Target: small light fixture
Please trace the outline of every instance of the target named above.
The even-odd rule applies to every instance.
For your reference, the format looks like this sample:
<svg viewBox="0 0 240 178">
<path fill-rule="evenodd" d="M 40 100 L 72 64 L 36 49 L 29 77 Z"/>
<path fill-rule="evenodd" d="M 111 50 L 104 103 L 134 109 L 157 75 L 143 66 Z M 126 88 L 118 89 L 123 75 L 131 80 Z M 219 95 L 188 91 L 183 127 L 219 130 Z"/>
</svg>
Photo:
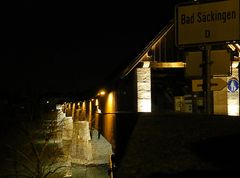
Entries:
<svg viewBox="0 0 240 178">
<path fill-rule="evenodd" d="M 105 91 L 101 91 L 100 94 L 101 96 L 105 95 Z"/>
<path fill-rule="evenodd" d="M 149 68 L 150 66 L 150 61 L 144 61 L 143 64 L 143 68 Z"/>
<path fill-rule="evenodd" d="M 228 47 L 233 51 L 237 50 L 236 49 L 236 47 L 232 44 L 228 44 Z"/>
<path fill-rule="evenodd" d="M 240 50 L 240 46 L 237 42 L 235 45 L 235 47 L 236 47 L 239 52 Z"/>
<path fill-rule="evenodd" d="M 103 96 L 104 94 L 105 96 L 105 91 L 104 90 L 100 90 L 97 95 Z"/>
<path fill-rule="evenodd" d="M 232 68 L 237 68 L 239 64 L 239 61 L 232 61 Z"/>
</svg>

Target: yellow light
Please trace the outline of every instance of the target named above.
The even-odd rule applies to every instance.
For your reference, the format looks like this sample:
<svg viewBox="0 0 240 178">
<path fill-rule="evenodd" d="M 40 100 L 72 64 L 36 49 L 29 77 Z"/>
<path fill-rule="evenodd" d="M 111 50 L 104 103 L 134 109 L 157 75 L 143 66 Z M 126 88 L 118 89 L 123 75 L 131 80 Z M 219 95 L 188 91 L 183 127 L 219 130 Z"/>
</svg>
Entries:
<svg viewBox="0 0 240 178">
<path fill-rule="evenodd" d="M 102 96 L 105 95 L 105 91 L 103 90 L 102 90 L 97 94 Z"/>
<path fill-rule="evenodd" d="M 240 50 L 240 46 L 237 42 L 235 45 L 235 46 L 238 50 L 239 52 Z"/>
<path fill-rule="evenodd" d="M 228 44 L 228 47 L 233 51 L 235 51 L 236 48 L 235 47 L 233 44 Z"/>
<path fill-rule="evenodd" d="M 82 106 L 82 110 L 85 111 L 86 109 L 86 101 L 83 101 Z"/>
<path fill-rule="evenodd" d="M 112 93 L 109 93 L 106 101 L 106 111 L 104 112 L 109 113 L 115 112 L 115 102 L 114 98 L 115 100 L 114 96 L 114 92 L 110 92 Z"/>
<path fill-rule="evenodd" d="M 182 62 L 158 62 L 154 63 L 151 63 L 151 67 L 154 68 L 184 68 L 186 67 L 186 63 Z"/>
<path fill-rule="evenodd" d="M 95 101 L 95 106 L 98 106 L 99 104 L 99 100 L 97 98 Z"/>
<path fill-rule="evenodd" d="M 143 64 L 143 68 L 148 68 L 150 65 L 150 61 L 144 61 Z"/>
<path fill-rule="evenodd" d="M 239 64 L 239 61 L 232 61 L 232 68 L 237 68 Z"/>
</svg>

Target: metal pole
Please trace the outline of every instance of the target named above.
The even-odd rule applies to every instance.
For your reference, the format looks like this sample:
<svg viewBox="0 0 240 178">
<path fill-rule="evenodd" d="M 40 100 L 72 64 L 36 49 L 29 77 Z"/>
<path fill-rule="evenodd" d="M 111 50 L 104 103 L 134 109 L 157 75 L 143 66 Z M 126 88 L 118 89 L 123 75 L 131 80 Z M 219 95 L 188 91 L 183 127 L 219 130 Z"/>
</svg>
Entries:
<svg viewBox="0 0 240 178">
<path fill-rule="evenodd" d="M 211 46 L 209 45 L 205 45 L 203 51 L 203 82 L 204 100 L 204 105 L 205 107 L 204 112 L 208 114 L 212 114 L 213 112 L 213 103 L 212 99 L 213 99 L 212 95 L 211 86 L 211 77 L 212 79 L 211 72 L 211 63 L 210 56 Z"/>
</svg>

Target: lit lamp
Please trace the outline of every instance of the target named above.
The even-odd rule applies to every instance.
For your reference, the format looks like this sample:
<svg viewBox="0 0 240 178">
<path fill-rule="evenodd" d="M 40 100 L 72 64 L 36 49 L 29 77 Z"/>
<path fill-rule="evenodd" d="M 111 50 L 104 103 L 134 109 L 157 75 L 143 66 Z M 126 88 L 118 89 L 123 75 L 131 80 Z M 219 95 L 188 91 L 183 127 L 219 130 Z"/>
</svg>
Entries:
<svg viewBox="0 0 240 178">
<path fill-rule="evenodd" d="M 144 61 L 143 64 L 143 68 L 149 68 L 150 66 L 150 61 Z"/>
<path fill-rule="evenodd" d="M 101 91 L 100 94 L 101 95 L 105 95 L 105 91 Z"/>
<path fill-rule="evenodd" d="M 232 68 L 237 68 L 239 64 L 239 61 L 232 61 Z"/>
<path fill-rule="evenodd" d="M 103 90 L 102 90 L 98 92 L 98 95 L 103 96 L 105 95 L 105 91 Z"/>
</svg>

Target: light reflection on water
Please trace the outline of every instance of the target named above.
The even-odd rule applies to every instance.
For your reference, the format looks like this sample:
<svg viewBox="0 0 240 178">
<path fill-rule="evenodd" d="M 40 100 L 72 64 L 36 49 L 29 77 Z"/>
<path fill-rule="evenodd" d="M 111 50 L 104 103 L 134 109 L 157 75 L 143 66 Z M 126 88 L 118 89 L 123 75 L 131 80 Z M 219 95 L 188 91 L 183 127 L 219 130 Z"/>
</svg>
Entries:
<svg viewBox="0 0 240 178">
<path fill-rule="evenodd" d="M 112 146 L 113 151 L 115 150 L 116 146 L 116 114 L 99 114 L 97 113 L 93 119 L 92 122 L 92 126 L 98 130 L 107 140 Z"/>
<path fill-rule="evenodd" d="M 112 147 L 112 152 L 117 154 L 120 155 L 123 153 L 125 148 L 127 144 L 132 131 L 133 130 L 138 117 L 138 114 L 133 112 L 125 112 L 111 113 L 114 111 L 101 113 L 96 112 L 92 112 L 92 110 L 89 110 L 89 112 L 74 112 L 73 116 L 73 120 L 76 121 L 86 120 L 89 121 L 89 126 L 91 130 L 96 129 L 99 133 L 98 137 L 102 135 L 111 145 Z"/>
<path fill-rule="evenodd" d="M 112 146 L 112 150 L 114 153 L 119 152 L 120 152 L 124 149 L 133 130 L 138 117 L 137 113 L 105 113 L 103 114 L 95 114 L 94 118 L 93 127 L 97 129 L 105 138 Z"/>
<path fill-rule="evenodd" d="M 104 137 L 110 142 L 113 148 L 113 150 L 115 150 L 116 144 L 116 114 L 104 114 L 102 118 L 102 125 L 101 132 Z"/>
</svg>

